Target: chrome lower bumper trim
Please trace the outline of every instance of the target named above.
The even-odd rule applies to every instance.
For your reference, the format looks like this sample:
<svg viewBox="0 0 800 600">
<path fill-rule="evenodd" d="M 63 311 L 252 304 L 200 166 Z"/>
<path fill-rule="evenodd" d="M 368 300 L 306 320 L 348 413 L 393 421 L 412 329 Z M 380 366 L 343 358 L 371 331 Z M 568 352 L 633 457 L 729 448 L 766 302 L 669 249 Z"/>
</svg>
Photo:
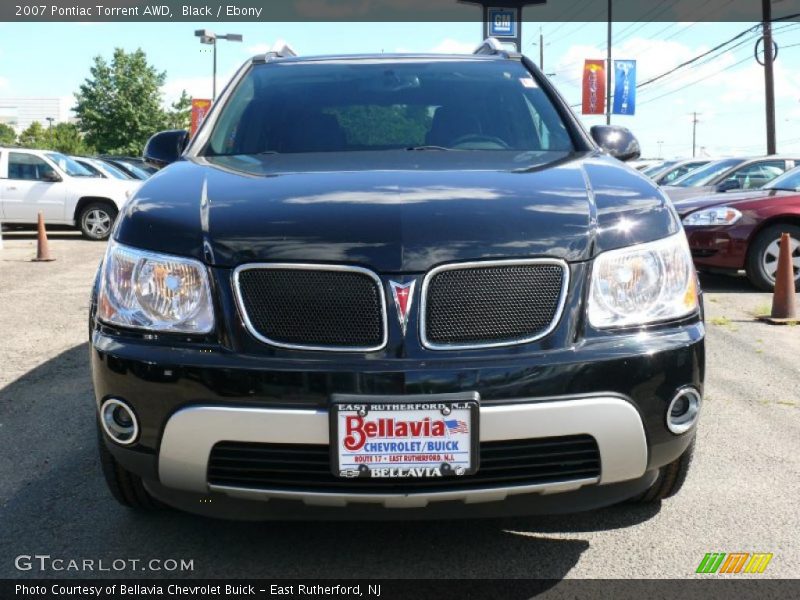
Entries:
<svg viewBox="0 0 800 600">
<path fill-rule="evenodd" d="M 359 494 L 269 490 L 213 485 L 208 486 L 210 491 L 219 492 L 235 498 L 254 500 L 285 499 L 300 500 L 306 505 L 313 506 L 343 507 L 355 503 L 378 503 L 387 508 L 421 508 L 432 502 L 453 501 L 461 501 L 469 504 L 501 501 L 512 495 L 536 493 L 547 494 L 573 491 L 583 486 L 597 483 L 597 478 L 587 478 L 564 482 L 497 488 L 409 494 Z"/>
<path fill-rule="evenodd" d="M 502 499 L 511 494 L 528 493 L 556 493 L 595 483 L 606 484 L 639 478 L 644 474 L 648 457 L 645 434 L 639 414 L 630 403 L 615 396 L 541 402 L 520 401 L 503 405 L 480 406 L 480 442 L 585 434 L 593 435 L 597 442 L 601 459 L 601 475 L 599 479 L 578 480 L 537 485 L 413 494 L 349 494 L 247 489 L 208 485 L 206 473 L 211 448 L 220 441 L 267 443 L 329 444 L 329 423 L 327 411 L 206 406 L 193 406 L 176 412 L 167 422 L 159 451 L 159 479 L 164 486 L 180 490 L 205 493 L 213 489 L 233 496 L 265 499 L 277 497 L 299 499 L 311 504 L 342 505 L 351 502 L 379 502 L 387 506 L 422 506 L 435 500 L 460 500 L 466 502 L 484 502 Z"/>
</svg>

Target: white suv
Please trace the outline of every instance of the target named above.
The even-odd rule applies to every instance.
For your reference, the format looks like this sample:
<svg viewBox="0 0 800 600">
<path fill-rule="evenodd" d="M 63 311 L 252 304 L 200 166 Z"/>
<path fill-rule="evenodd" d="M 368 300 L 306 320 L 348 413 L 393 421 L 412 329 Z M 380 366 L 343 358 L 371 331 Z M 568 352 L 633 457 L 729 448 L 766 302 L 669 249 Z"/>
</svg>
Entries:
<svg viewBox="0 0 800 600">
<path fill-rule="evenodd" d="M 12 148 L 0 148 L 0 222 L 11 224 L 32 224 L 37 222 L 37 215 L 41 211 L 47 224 L 70 225 L 77 227 L 87 239 L 103 240 L 108 237 L 118 213 L 124 202 L 133 195 L 140 185 L 139 181 L 126 181 L 98 178 L 72 159 L 58 152 Z"/>
</svg>

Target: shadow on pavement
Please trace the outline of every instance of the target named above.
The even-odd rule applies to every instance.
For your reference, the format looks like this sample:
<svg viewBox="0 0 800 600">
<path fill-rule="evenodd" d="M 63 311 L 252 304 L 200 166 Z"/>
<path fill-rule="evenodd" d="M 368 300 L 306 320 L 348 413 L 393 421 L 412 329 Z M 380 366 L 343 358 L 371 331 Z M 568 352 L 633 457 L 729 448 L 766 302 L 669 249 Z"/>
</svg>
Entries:
<svg viewBox="0 0 800 600">
<path fill-rule="evenodd" d="M 141 577 L 466 578 L 543 578 L 559 580 L 567 576 L 590 545 L 584 538 L 550 539 L 539 532 L 583 532 L 631 526 L 653 517 L 660 507 L 614 507 L 596 512 L 566 516 L 460 521 L 384 522 L 233 522 L 209 519 L 173 511 L 148 514 L 134 512 L 117 505 L 105 487 L 96 455 L 93 397 L 88 362 L 88 344 L 81 344 L 34 368 L 0 390 L 0 433 L 3 449 L 0 460 L 0 577 L 86 577 L 133 576 Z M 45 554 L 66 559 L 92 558 L 109 564 L 116 559 L 142 559 L 140 566 L 106 573 L 71 571 L 16 571 L 13 558 L 21 554 Z M 193 560 L 193 570 L 184 572 L 142 571 L 141 565 L 152 559 Z"/>
<path fill-rule="evenodd" d="M 699 273 L 701 287 L 704 292 L 717 293 L 764 293 L 751 284 L 749 280 L 742 274 L 729 275 L 727 274 L 705 273 Z"/>
</svg>

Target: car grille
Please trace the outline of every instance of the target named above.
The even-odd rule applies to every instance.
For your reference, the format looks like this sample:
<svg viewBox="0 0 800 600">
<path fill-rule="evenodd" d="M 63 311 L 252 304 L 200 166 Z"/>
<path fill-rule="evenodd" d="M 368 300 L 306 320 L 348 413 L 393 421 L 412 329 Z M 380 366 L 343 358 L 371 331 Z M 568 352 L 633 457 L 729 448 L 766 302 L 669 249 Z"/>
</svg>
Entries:
<svg viewBox="0 0 800 600">
<path fill-rule="evenodd" d="M 415 480 L 379 479 L 340 479 L 331 474 L 331 457 L 328 445 L 270 444 L 221 441 L 212 448 L 208 468 L 208 480 L 211 485 L 271 490 L 355 493 L 409 493 L 427 491 L 452 491 L 497 487 L 529 485 L 600 477 L 600 455 L 595 439 L 588 435 L 486 442 L 480 443 L 480 464 L 477 473 L 465 476 Z"/>
<path fill-rule="evenodd" d="M 423 344 L 431 348 L 476 347 L 521 343 L 543 337 L 555 327 L 561 312 L 568 282 L 568 267 L 560 261 L 542 260 L 525 261 L 503 261 L 495 263 L 472 263 L 468 265 L 452 265 L 433 270 L 426 278 L 423 288 L 424 306 L 421 318 L 423 322 Z"/>
<path fill-rule="evenodd" d="M 385 345 L 386 335 L 384 297 L 379 279 L 369 271 L 353 267 L 307 267 L 265 265 L 240 268 L 236 273 L 236 287 L 237 298 L 247 326 L 251 333 L 264 342 L 284 347 L 335 350 L 375 350 Z"/>
</svg>

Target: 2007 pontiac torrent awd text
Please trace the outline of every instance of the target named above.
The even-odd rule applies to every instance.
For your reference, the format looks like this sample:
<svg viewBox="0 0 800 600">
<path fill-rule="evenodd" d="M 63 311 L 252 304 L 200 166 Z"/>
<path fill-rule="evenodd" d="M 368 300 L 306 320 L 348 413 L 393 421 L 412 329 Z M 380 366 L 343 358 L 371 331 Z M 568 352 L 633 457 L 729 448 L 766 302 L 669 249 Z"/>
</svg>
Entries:
<svg viewBox="0 0 800 600">
<path fill-rule="evenodd" d="M 674 210 L 657 186 L 621 162 L 639 156 L 638 141 L 622 127 L 596 126 L 588 134 L 547 79 L 527 58 L 507 51 L 490 38 L 472 55 L 377 55 L 298 57 L 288 47 L 249 60 L 233 77 L 196 135 L 171 130 L 152 136 L 143 153 L 149 162 L 163 167 L 122 208 L 97 276 L 89 319 L 101 462 L 108 485 L 118 502 L 138 509 L 168 506 L 229 518 L 401 518 L 528 514 L 586 510 L 627 500 L 658 501 L 678 492 L 689 468 L 702 396 L 705 362 L 701 296 L 684 233 Z"/>
</svg>

